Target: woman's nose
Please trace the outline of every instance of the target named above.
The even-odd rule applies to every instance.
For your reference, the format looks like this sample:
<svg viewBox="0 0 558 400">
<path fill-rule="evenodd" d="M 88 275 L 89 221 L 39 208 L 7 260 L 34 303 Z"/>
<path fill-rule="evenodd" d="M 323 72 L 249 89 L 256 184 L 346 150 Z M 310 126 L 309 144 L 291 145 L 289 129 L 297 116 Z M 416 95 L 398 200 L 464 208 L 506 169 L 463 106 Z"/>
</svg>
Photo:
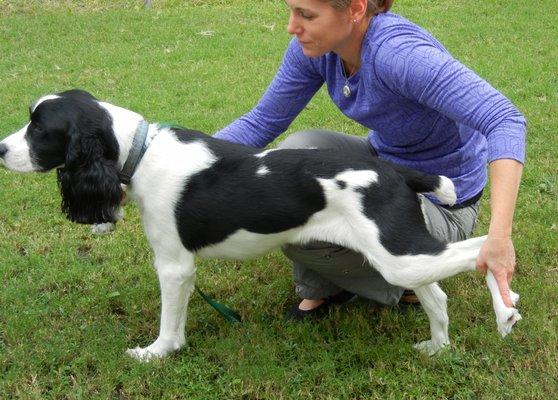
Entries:
<svg viewBox="0 0 558 400">
<path fill-rule="evenodd" d="M 294 13 L 291 12 L 288 23 L 287 28 L 287 32 L 292 35 L 295 35 L 300 33 L 301 28 Z"/>
</svg>

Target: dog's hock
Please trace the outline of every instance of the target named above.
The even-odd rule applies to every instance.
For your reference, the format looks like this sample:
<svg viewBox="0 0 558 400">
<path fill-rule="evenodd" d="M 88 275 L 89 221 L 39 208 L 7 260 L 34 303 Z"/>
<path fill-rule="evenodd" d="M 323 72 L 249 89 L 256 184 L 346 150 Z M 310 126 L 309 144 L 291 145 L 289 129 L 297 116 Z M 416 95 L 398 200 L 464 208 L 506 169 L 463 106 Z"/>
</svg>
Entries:
<svg viewBox="0 0 558 400">
<path fill-rule="evenodd" d="M 522 317 L 517 309 L 513 307 L 507 307 L 504 303 L 494 276 L 491 271 L 488 271 L 486 277 L 487 284 L 492 297 L 493 308 L 495 313 L 498 331 L 501 335 L 503 337 L 507 336 L 511 331 L 516 322 L 522 319 Z M 516 293 L 510 290 L 510 295 L 513 305 L 515 306 L 519 300 L 519 295 Z"/>
</svg>

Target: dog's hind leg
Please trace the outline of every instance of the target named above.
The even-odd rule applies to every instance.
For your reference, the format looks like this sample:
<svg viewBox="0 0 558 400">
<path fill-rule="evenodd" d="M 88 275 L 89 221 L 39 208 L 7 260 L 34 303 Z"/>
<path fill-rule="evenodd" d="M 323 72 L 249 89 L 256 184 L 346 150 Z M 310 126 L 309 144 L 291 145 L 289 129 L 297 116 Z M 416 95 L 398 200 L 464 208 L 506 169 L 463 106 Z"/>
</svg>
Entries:
<svg viewBox="0 0 558 400">
<path fill-rule="evenodd" d="M 453 276 L 466 271 L 472 271 L 476 269 L 476 261 L 481 246 L 487 238 L 485 236 L 449 244 L 447 249 L 438 254 L 432 255 L 425 254 L 415 255 L 394 256 L 385 257 L 385 266 L 381 263 L 374 260 L 373 255 L 371 257 L 373 265 L 379 265 L 378 269 L 387 281 L 395 285 L 412 289 L 430 284 Z"/>
<path fill-rule="evenodd" d="M 161 295 L 161 316 L 159 337 L 150 345 L 144 348 L 128 349 L 128 354 L 143 361 L 148 361 L 155 357 L 163 357 L 173 351 L 177 350 L 185 344 L 185 326 L 188 301 L 194 289 L 195 271 L 193 254 L 183 251 L 175 260 L 161 255 L 156 255 L 155 265 L 160 283 Z"/>
<path fill-rule="evenodd" d="M 429 355 L 433 355 L 449 344 L 448 326 L 449 322 L 447 311 L 447 296 L 438 285 L 437 283 L 433 283 L 421 287 L 415 288 L 414 291 L 427 314 L 430 322 L 431 340 L 421 342 L 414 345 L 415 348 L 425 352 Z"/>
</svg>

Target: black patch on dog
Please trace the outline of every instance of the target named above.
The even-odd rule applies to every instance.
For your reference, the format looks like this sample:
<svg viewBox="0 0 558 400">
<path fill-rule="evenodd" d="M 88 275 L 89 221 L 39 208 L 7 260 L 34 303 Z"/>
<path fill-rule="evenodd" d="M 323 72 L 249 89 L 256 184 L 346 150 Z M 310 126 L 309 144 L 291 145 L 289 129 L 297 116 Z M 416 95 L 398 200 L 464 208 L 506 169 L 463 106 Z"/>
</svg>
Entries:
<svg viewBox="0 0 558 400">
<path fill-rule="evenodd" d="M 262 159 L 255 157 L 256 152 L 254 149 L 213 139 L 201 134 L 183 132 L 176 132 L 181 141 L 186 142 L 202 139 L 219 160 L 214 165 L 189 178 L 175 211 L 180 237 L 185 247 L 192 251 L 223 241 L 229 236 L 240 229 L 262 234 L 276 233 L 297 227 L 306 223 L 313 214 L 325 208 L 325 198 L 320 185 L 310 173 L 298 173 L 304 160 L 293 154 L 282 154 L 283 160 L 278 168 L 277 162 L 269 157 L 273 152 L 265 157 L 265 166 L 271 171 L 263 177 L 257 175 L 257 171 L 262 165 Z"/>
<path fill-rule="evenodd" d="M 364 196 L 363 200 L 364 214 L 369 218 L 375 221 L 380 231 L 380 240 L 382 244 L 391 254 L 398 255 L 437 254 L 446 249 L 446 244 L 431 235 L 426 226 L 418 196 L 406 183 L 407 179 L 413 179 L 416 185 L 419 186 L 418 178 L 420 173 L 413 172 L 413 176 L 409 178 L 401 174 L 407 172 L 402 169 L 396 171 L 391 168 L 391 164 L 386 164 L 387 168 L 383 169 L 378 178 L 379 187 L 371 187 L 359 189 Z M 429 186 L 427 182 L 421 182 L 420 186 L 427 192 L 433 191 L 436 187 Z M 440 179 L 428 179 L 433 183 L 437 183 Z"/>
<path fill-rule="evenodd" d="M 298 227 L 306 223 L 313 214 L 325 208 L 326 200 L 321 186 L 316 178 L 332 179 L 339 173 L 349 169 L 377 171 L 380 183 L 361 189 L 365 215 L 378 225 L 382 245 L 395 255 L 414 254 L 437 254 L 446 248 L 445 244 L 432 237 L 426 228 L 417 194 L 406 184 L 406 180 L 425 191 L 434 191 L 440 179 L 401 167 L 396 171 L 389 163 L 373 157 L 348 160 L 334 150 L 296 149 L 284 149 L 270 152 L 261 158 L 253 156 L 261 151 L 252 148 L 215 139 L 196 131 L 174 131 L 181 142 L 203 141 L 217 159 L 214 165 L 190 177 L 175 209 L 178 231 L 184 246 L 191 251 L 222 242 L 230 235 L 241 229 L 254 233 L 271 234 Z M 263 164 L 270 172 L 264 177 L 258 176 L 257 171 Z M 341 189 L 347 187 L 345 182 L 335 181 Z M 428 179 L 421 180 L 421 175 Z"/>
</svg>

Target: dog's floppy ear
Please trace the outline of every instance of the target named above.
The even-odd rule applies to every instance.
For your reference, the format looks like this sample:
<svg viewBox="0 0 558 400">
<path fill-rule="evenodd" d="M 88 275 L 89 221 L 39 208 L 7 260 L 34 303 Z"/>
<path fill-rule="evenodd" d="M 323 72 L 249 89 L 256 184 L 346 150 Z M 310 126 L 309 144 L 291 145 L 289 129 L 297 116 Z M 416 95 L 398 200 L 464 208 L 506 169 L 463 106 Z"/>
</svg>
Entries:
<svg viewBox="0 0 558 400">
<path fill-rule="evenodd" d="M 87 224 L 94 224 L 110 222 L 116 222 L 117 214 L 122 196 L 122 190 L 118 175 L 118 165 L 114 155 L 119 153 L 113 148 L 118 146 L 110 128 L 110 132 L 99 132 L 98 128 L 90 128 L 91 132 L 81 130 L 74 126 L 69 129 L 69 139 L 66 154 L 66 161 L 64 167 L 58 169 L 58 181 L 62 197 L 62 210 L 72 222 Z M 107 155 L 111 155 L 110 159 Z"/>
</svg>

